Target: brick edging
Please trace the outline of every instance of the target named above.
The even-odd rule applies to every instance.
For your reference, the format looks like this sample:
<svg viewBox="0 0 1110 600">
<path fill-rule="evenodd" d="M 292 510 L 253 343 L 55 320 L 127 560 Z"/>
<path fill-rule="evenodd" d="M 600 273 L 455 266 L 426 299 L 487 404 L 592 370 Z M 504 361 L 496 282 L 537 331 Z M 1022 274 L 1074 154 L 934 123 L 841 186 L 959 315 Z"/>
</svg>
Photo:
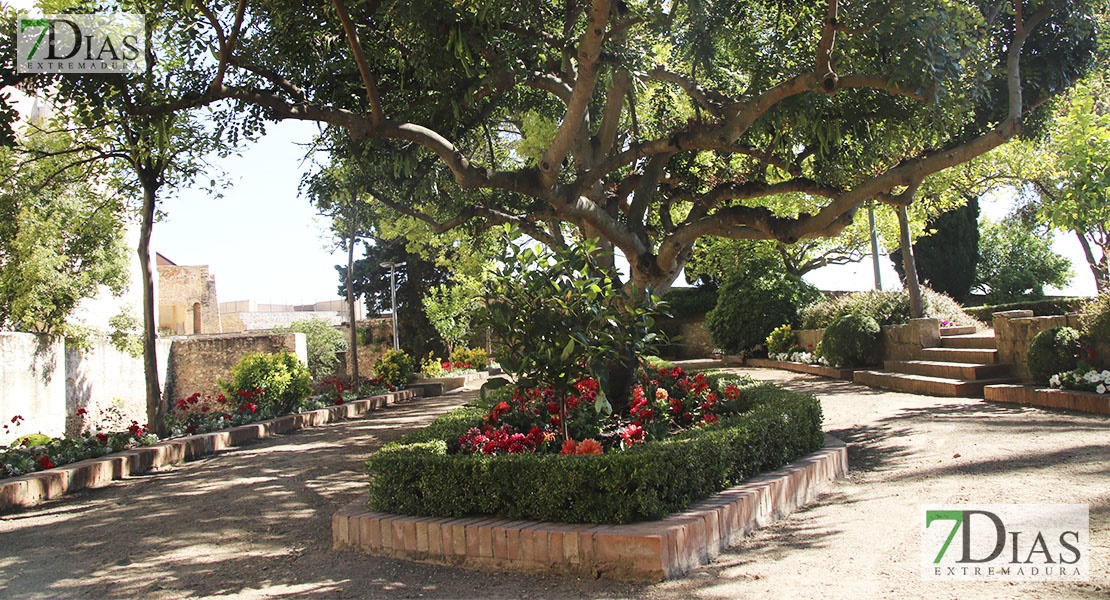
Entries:
<svg viewBox="0 0 1110 600">
<path fill-rule="evenodd" d="M 853 380 L 854 369 L 844 369 L 821 365 L 756 358 L 748 358 L 744 360 L 744 366 L 764 368 L 774 368 L 850 381 Z"/>
<path fill-rule="evenodd" d="M 270 419 L 219 431 L 171 439 L 148 446 L 130 449 L 17 477 L 0 479 L 0 514 L 22 507 L 31 507 L 73 491 L 107 486 L 114 481 L 162 467 L 177 464 L 251 441 L 263 439 L 275 435 L 346 419 L 356 418 L 375 410 L 414 398 L 416 394 L 411 390 L 404 390 L 351 401 L 340 405 Z"/>
<path fill-rule="evenodd" d="M 1013 384 L 1002 384 L 998 385 L 989 385 L 984 388 L 984 401 L 1002 402 L 1036 406 L 1041 407 L 1073 410 L 1097 414 L 1110 415 L 1110 394 L 1099 394 L 1091 392 L 1038 387 Z"/>
<path fill-rule="evenodd" d="M 659 521 L 621 525 L 571 525 L 479 517 L 457 519 L 403 516 L 367 511 L 365 496 L 336 512 L 332 520 L 333 546 L 337 549 L 354 549 L 370 554 L 426 562 L 484 569 L 554 572 L 624 580 L 653 581 L 682 576 L 691 569 L 704 564 L 747 535 L 815 499 L 821 486 L 844 475 L 848 470 L 846 445 L 839 440 L 825 435 L 825 447 L 781 469 L 761 475 L 691 506 L 688 510 Z"/>
</svg>

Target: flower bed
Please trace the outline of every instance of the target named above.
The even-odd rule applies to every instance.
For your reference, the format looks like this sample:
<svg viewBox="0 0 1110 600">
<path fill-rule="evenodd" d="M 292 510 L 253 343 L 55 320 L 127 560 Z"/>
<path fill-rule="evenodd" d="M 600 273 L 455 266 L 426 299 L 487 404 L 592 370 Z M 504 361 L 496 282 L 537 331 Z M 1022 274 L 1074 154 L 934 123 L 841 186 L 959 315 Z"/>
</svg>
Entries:
<svg viewBox="0 0 1110 600">
<path fill-rule="evenodd" d="M 632 412 L 638 422 L 602 427 L 598 439 L 567 435 L 572 444 L 556 438 L 552 429 L 536 425 L 526 431 L 515 431 L 511 420 L 536 407 L 550 408 L 542 390 L 526 392 L 525 401 L 498 401 L 491 412 L 484 406 L 468 406 L 440 418 L 432 425 L 376 452 L 367 463 L 371 477 L 370 506 L 375 511 L 424 516 L 457 517 L 472 515 L 494 515 L 507 518 L 574 523 L 623 523 L 658 519 L 758 473 L 774 469 L 821 447 L 823 439 L 820 403 L 812 396 L 786 391 L 765 383 L 701 380 L 715 389 L 666 392 L 662 386 L 642 396 L 652 400 L 639 405 L 634 395 Z M 544 412 L 559 429 L 567 410 L 592 409 L 594 387 L 580 382 L 578 397 Z M 644 413 L 669 410 L 672 426 L 660 435 L 658 422 Z M 497 428 L 480 428 L 491 416 Z M 637 439 L 659 436 L 658 440 L 641 443 Z"/>
</svg>

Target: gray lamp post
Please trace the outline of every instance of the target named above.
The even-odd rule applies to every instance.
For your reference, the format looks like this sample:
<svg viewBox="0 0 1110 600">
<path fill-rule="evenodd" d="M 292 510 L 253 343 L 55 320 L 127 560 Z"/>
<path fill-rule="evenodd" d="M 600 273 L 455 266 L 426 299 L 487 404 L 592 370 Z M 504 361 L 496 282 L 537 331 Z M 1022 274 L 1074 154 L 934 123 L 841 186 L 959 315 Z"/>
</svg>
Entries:
<svg viewBox="0 0 1110 600">
<path fill-rule="evenodd" d="M 387 261 L 379 263 L 381 267 L 390 269 L 391 306 L 394 346 L 394 350 L 399 350 L 398 321 L 396 306 L 396 292 L 395 269 L 406 265 L 406 262 L 400 262 Z"/>
</svg>

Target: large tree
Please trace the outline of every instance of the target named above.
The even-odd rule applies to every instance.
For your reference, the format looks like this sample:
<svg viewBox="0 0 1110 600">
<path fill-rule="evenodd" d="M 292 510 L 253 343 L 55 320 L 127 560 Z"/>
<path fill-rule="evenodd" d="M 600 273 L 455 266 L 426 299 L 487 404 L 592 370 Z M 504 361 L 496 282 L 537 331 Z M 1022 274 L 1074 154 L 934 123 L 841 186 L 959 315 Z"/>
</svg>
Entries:
<svg viewBox="0 0 1110 600">
<path fill-rule="evenodd" d="M 698 237 L 773 239 L 787 243 L 837 234 L 850 224 L 858 207 L 869 199 L 905 206 L 924 177 L 982 154 L 1016 136 L 1042 105 L 1082 75 L 1096 46 L 1092 12 L 1103 8 L 1103 0 L 853 2 L 825 1 L 633 2 L 587 1 L 518 3 L 492 0 L 347 3 L 333 0 L 329 6 L 241 0 L 235 6 L 210 11 L 204 2 L 184 3 L 180 19 L 197 24 L 192 44 L 205 44 L 218 60 L 190 103 L 229 97 L 264 108 L 272 118 L 315 120 L 343 128 L 355 139 L 378 139 L 393 152 L 379 156 L 401 178 L 440 191 L 395 197 L 405 210 L 441 224 L 515 222 L 542 242 L 559 246 L 569 233 L 602 239 L 628 258 L 634 283 L 665 289 L 679 273 Z"/>
</svg>

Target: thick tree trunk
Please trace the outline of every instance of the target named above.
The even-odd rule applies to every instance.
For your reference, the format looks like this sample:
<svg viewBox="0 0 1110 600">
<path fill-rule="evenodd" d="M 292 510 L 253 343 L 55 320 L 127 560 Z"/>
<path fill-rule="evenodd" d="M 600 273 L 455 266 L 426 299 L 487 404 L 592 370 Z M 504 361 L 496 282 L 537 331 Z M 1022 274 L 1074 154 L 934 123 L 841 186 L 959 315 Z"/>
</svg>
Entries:
<svg viewBox="0 0 1110 600">
<path fill-rule="evenodd" d="M 349 354 L 351 358 L 351 387 L 358 394 L 360 382 L 358 360 L 358 343 L 356 314 L 352 281 L 352 277 L 354 258 L 355 234 L 352 227 L 348 234 L 348 254 L 347 269 L 345 277 L 346 297 L 348 305 L 350 329 Z"/>
<path fill-rule="evenodd" d="M 1110 257 L 1104 248 L 1101 260 L 1097 260 L 1094 256 L 1090 241 L 1086 237 L 1083 231 L 1077 229 L 1075 232 L 1095 280 L 1097 293 L 1105 293 L 1110 292 Z"/>
<path fill-rule="evenodd" d="M 908 212 L 906 206 L 899 206 L 897 211 L 900 233 L 900 239 L 904 270 L 904 285 L 909 296 L 910 304 L 911 318 L 922 318 L 924 310 L 921 291 L 916 269 L 909 229 Z"/>
<path fill-rule="evenodd" d="M 155 317 L 155 304 L 152 260 L 150 244 L 157 200 L 157 183 L 140 174 L 140 180 L 143 190 L 143 202 L 141 212 L 141 225 L 138 252 L 141 271 L 143 303 L 143 345 L 147 414 L 147 421 L 150 428 L 160 435 L 164 434 L 164 421 L 165 409 L 159 382 L 157 355 L 157 323 Z"/>
</svg>

